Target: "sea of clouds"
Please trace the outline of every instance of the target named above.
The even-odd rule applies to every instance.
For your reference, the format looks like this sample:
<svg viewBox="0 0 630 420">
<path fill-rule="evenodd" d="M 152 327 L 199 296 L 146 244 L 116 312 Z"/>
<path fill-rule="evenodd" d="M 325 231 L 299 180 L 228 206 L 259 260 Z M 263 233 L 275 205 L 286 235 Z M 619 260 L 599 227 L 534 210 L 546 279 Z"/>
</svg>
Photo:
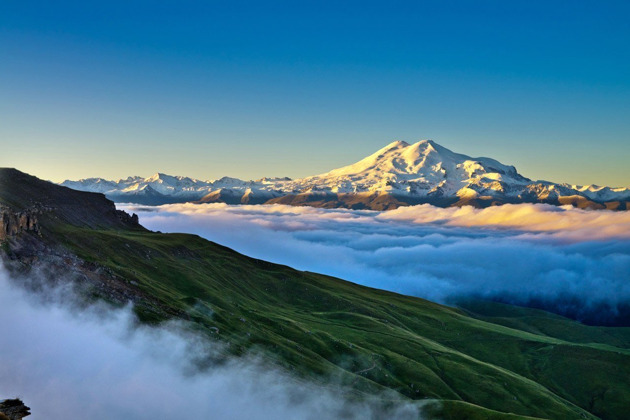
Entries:
<svg viewBox="0 0 630 420">
<path fill-rule="evenodd" d="M 187 204 L 152 207 L 132 205 L 123 206 L 126 210 L 138 213 L 142 224 L 153 231 L 194 233 L 253 257 L 291 266 L 298 269 L 328 274 L 361 284 L 447 303 L 459 297 L 480 297 L 543 308 L 587 322 L 599 324 L 626 324 L 630 322 L 630 212 L 592 211 L 538 204 L 505 205 L 482 209 L 468 208 L 439 208 L 428 205 L 420 205 L 384 212 L 269 205 Z"/>
<path fill-rule="evenodd" d="M 71 288 L 38 288 L 37 293 L 24 287 L 24 283 L 43 285 L 50 279 L 26 278 L 12 279 L 0 265 L 0 399 L 19 397 L 31 408 L 32 414 L 29 419 L 65 420 L 82 418 L 99 420 L 120 419 L 177 419 L 264 420 L 377 419 L 386 418 L 419 419 L 419 406 L 401 400 L 394 393 L 378 395 L 371 401 L 350 400 L 334 380 L 324 383 L 314 383 L 296 379 L 285 372 L 272 367 L 254 355 L 228 359 L 200 370 L 198 361 L 213 360 L 221 349 L 221 345 L 188 332 L 183 324 L 169 324 L 158 328 L 138 325 L 130 308 L 116 309 L 99 304 L 87 308 L 79 304 Z"/>
</svg>

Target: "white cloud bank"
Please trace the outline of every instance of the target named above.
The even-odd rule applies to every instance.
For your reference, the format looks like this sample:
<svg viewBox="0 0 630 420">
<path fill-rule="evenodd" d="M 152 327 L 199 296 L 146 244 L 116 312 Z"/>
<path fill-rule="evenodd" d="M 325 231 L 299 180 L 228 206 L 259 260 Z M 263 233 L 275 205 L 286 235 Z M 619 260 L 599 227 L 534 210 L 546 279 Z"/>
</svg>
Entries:
<svg viewBox="0 0 630 420">
<path fill-rule="evenodd" d="M 16 287 L 0 266 L 0 399 L 20 396 L 31 409 L 33 420 L 90 419 L 171 419 L 182 418 L 232 420 L 270 420 L 369 419 L 388 418 L 417 419 L 419 415 L 417 406 L 400 401 L 390 409 L 375 401 L 363 403 L 347 401 L 334 383 L 325 387 L 296 380 L 285 373 L 267 367 L 252 357 L 239 358 L 198 373 L 193 360 L 216 351 L 218 346 L 186 333 L 176 326 L 160 329 L 134 326 L 131 311 L 99 307 L 70 310 L 72 297 L 63 289 L 63 304 L 48 296 L 34 295 Z"/>
<path fill-rule="evenodd" d="M 386 212 L 358 211 L 277 205 L 260 206 L 231 206 L 223 204 L 175 204 L 156 207 L 127 206 L 127 210 L 139 213 L 141 224 L 152 230 L 194 233 L 250 256 L 307 270 L 331 275 L 366 285 L 444 302 L 452 297 L 472 295 L 495 298 L 515 303 L 539 306 L 591 322 L 630 322 L 630 212 L 592 211 L 538 204 L 505 205 L 483 209 L 463 208 L 439 208 L 428 205 L 405 207 Z"/>
</svg>

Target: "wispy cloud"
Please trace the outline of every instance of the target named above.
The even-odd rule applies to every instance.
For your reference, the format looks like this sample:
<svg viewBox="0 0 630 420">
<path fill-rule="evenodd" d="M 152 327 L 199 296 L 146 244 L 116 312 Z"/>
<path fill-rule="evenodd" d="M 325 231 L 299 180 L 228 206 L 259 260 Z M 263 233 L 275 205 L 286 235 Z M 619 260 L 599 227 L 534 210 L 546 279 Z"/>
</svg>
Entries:
<svg viewBox="0 0 630 420">
<path fill-rule="evenodd" d="M 223 204 L 178 204 L 142 209 L 131 205 L 130 210 L 140 212 L 141 223 L 154 230 L 195 233 L 254 257 L 289 265 L 299 269 L 324 273 L 367 285 L 444 302 L 453 297 L 473 295 L 501 299 L 520 304 L 534 304 L 591 322 L 614 322 L 622 319 L 630 301 L 630 212 L 588 211 L 566 207 L 526 204 L 476 209 L 470 207 L 445 209 L 423 205 L 382 212 L 283 206 L 230 206 Z"/>
</svg>

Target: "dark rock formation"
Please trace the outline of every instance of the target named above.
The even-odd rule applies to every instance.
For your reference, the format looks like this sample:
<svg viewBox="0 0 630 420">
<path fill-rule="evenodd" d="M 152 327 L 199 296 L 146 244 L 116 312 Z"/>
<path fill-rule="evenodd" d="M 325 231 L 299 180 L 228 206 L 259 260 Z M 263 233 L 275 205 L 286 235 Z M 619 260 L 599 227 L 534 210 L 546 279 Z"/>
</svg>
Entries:
<svg viewBox="0 0 630 420">
<path fill-rule="evenodd" d="M 38 211 L 38 220 L 44 234 L 46 225 L 57 224 L 61 221 L 73 226 L 84 228 L 104 229 L 132 227 L 142 229 L 133 216 L 128 216 L 117 210 L 114 203 L 106 198 L 103 194 L 82 192 L 59 186 L 24 173 L 12 168 L 0 168 L 0 190 L 3 194 L 0 198 L 0 207 L 10 209 L 14 212 Z"/>
<path fill-rule="evenodd" d="M 7 399 L 0 402 L 0 420 L 6 419 L 13 420 L 21 420 L 22 418 L 30 415 L 30 408 L 25 405 L 20 399 Z"/>
<path fill-rule="evenodd" d="M 4 208 L 0 207 L 0 242 L 15 236 L 24 231 L 31 231 L 39 233 L 39 225 L 37 216 L 38 210 L 30 210 L 15 212 L 8 208 Z"/>
<path fill-rule="evenodd" d="M 138 215 L 134 213 L 130 215 L 126 212 L 122 210 L 116 210 L 116 214 L 119 219 L 120 220 L 124 223 L 131 226 L 139 226 L 139 220 Z"/>
</svg>

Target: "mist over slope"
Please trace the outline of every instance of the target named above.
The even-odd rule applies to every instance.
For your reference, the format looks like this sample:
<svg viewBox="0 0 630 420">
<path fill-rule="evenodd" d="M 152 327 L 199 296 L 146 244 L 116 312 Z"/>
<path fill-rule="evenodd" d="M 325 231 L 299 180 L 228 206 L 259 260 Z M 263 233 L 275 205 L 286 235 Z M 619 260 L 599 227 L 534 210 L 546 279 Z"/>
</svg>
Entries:
<svg viewBox="0 0 630 420">
<path fill-rule="evenodd" d="M 154 205 L 195 201 L 246 204 L 276 203 L 315 207 L 387 210 L 408 205 L 427 203 L 442 207 L 468 205 L 480 207 L 509 203 L 548 203 L 556 205 L 568 204 L 582 208 L 626 210 L 630 199 L 630 189 L 603 187 L 593 185 L 581 186 L 532 180 L 520 175 L 514 166 L 506 165 L 487 157 L 472 157 L 453 152 L 431 140 L 423 140 L 412 144 L 397 140 L 353 164 L 318 175 L 293 180 L 288 178 L 264 178 L 248 181 L 225 177 L 212 181 L 203 181 L 183 176 L 173 176 L 159 173 L 147 178 L 133 176 L 115 181 L 98 178 L 64 181 L 62 185 L 81 190 L 104 193 L 114 201 Z"/>
<path fill-rule="evenodd" d="M 129 307 L 117 310 L 101 304 L 85 308 L 80 297 L 74 296 L 71 288 L 48 289 L 40 278 L 12 279 L 0 265 L 0 335 L 3 339 L 0 348 L 0 397 L 18 395 L 28 402 L 33 414 L 29 419 L 88 419 L 207 418 L 231 420 L 248 419 L 264 420 L 281 419 L 315 420 L 320 419 L 373 419 L 384 418 L 419 419 L 419 407 L 400 401 L 389 408 L 376 395 L 373 401 L 358 402 L 346 399 L 342 388 L 332 379 L 327 383 L 313 383 L 299 379 L 266 364 L 254 354 L 237 358 L 230 358 L 204 368 L 201 363 L 223 353 L 223 344 L 211 341 L 186 329 L 185 324 L 171 323 L 155 328 L 140 325 Z M 16 286 L 25 282 L 41 285 L 37 295 Z"/>
<path fill-rule="evenodd" d="M 592 324 L 630 325 L 630 212 L 597 212 L 565 207 L 525 204 L 476 209 L 471 207 L 442 209 L 427 205 L 406 207 L 386 212 L 334 210 L 276 205 L 254 206 L 230 206 L 223 204 L 177 204 L 158 207 L 127 207 L 140 214 L 141 223 L 149 228 L 162 231 L 195 233 L 254 257 L 292 266 L 299 269 L 328 274 L 366 285 L 443 302 L 462 297 L 479 297 L 542 308 Z"/>
</svg>

